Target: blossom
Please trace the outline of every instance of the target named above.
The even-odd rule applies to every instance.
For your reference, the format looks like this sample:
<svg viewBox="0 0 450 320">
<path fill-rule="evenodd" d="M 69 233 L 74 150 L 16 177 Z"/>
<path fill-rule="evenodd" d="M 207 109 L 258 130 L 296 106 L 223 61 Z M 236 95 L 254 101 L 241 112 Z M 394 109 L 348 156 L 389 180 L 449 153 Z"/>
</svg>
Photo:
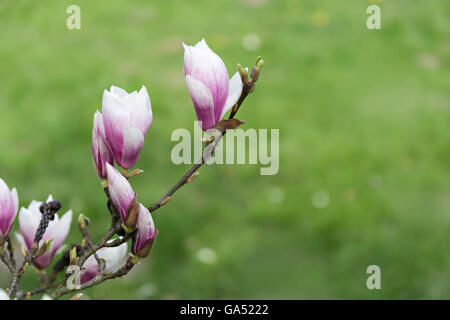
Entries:
<svg viewBox="0 0 450 320">
<path fill-rule="evenodd" d="M 134 191 L 126 178 L 116 169 L 112 165 L 106 164 L 107 169 L 108 187 L 111 199 L 120 216 L 123 223 L 127 226 L 132 228 L 136 226 L 138 213 L 139 213 L 139 208 L 137 204 L 136 195 Z"/>
<path fill-rule="evenodd" d="M 105 247 L 98 250 L 97 253 L 98 257 L 105 260 L 105 267 L 104 272 L 115 272 L 124 265 L 127 257 L 128 248 L 127 243 L 124 243 L 119 246 L 115 247 Z M 98 273 L 98 264 L 93 254 L 86 261 L 83 265 L 81 273 L 81 283 L 87 282 L 93 279 Z"/>
<path fill-rule="evenodd" d="M 11 191 L 4 181 L 0 177 L 0 237 L 7 237 L 10 231 L 14 220 L 17 214 L 18 208 L 18 196 L 17 191 L 14 187 Z"/>
<path fill-rule="evenodd" d="M 201 121 L 201 128 L 205 131 L 215 126 L 221 120 L 224 115 L 237 101 L 242 93 L 243 85 L 239 72 L 236 72 L 230 80 L 224 63 L 221 58 L 210 49 L 203 38 L 194 47 L 183 44 L 185 50 L 184 57 L 184 71 L 187 87 L 195 108 L 198 120 Z"/>
<path fill-rule="evenodd" d="M 135 165 L 144 143 L 145 136 L 152 122 L 152 112 L 150 98 L 144 85 L 139 92 L 135 91 L 129 94 L 124 90 L 115 86 L 111 86 L 110 91 L 105 90 L 103 96 L 102 103 L 103 119 L 106 137 L 108 143 L 114 155 L 115 160 L 122 168 L 129 169 Z"/>
<path fill-rule="evenodd" d="M 65 240 L 69 232 L 72 219 L 72 210 L 68 210 L 60 219 L 57 213 L 54 215 L 54 219 L 50 221 L 46 230 L 40 241 L 39 245 L 42 245 L 46 241 L 52 239 L 49 250 L 34 260 L 34 263 L 40 268 L 45 268 L 50 264 L 52 259 Z M 33 243 L 36 231 L 39 226 L 42 216 L 40 209 L 42 202 L 32 200 L 28 208 L 22 207 L 19 212 L 19 224 L 21 235 L 17 235 L 18 239 L 25 248 L 29 251 Z M 50 194 L 46 202 L 53 201 L 53 198 Z"/>
<path fill-rule="evenodd" d="M 138 256 L 142 258 L 147 256 L 152 248 L 155 237 L 157 233 L 151 214 L 148 209 L 141 204 L 139 204 L 139 214 L 137 224 L 137 232 L 135 240 L 133 244 L 133 252 Z"/>
<path fill-rule="evenodd" d="M 106 138 L 102 114 L 98 110 L 94 115 L 94 119 L 92 137 L 92 153 L 94 160 L 95 167 L 97 174 L 100 178 L 106 178 L 106 163 L 113 164 L 114 162 L 114 158 L 109 146 L 106 140 Z"/>
</svg>

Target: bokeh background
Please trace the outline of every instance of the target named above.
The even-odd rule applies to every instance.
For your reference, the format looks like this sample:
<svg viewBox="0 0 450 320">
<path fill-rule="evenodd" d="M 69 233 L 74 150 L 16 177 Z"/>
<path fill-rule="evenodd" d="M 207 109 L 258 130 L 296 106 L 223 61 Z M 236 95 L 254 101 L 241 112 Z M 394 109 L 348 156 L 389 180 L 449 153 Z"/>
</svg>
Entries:
<svg viewBox="0 0 450 320">
<path fill-rule="evenodd" d="M 146 172 L 132 181 L 140 200 L 148 205 L 160 198 L 190 166 L 172 164 L 170 133 L 177 128 L 193 129 L 194 111 L 184 82 L 182 42 L 193 44 L 205 37 L 211 48 L 222 57 L 231 75 L 238 64 L 252 65 L 259 54 L 266 60 L 257 87 L 238 114 L 246 123 L 244 128 L 280 128 L 280 171 L 274 176 L 260 176 L 258 165 L 226 165 L 202 167 L 199 179 L 180 190 L 166 206 L 155 213 L 154 219 L 160 232 L 151 255 L 128 276 L 85 291 L 90 299 L 276 298 L 299 299 L 309 298 L 356 299 L 450 298 L 450 129 L 450 7 L 447 0 L 409 1 L 262 0 L 198 1 L 175 0 L 161 1 L 53 1 L 1 0 L 0 5 L 0 177 L 19 190 L 20 206 L 27 206 L 32 199 L 45 200 L 50 192 L 64 207 L 91 218 L 91 235 L 97 240 L 108 228 L 109 218 L 101 185 L 94 172 L 90 148 L 93 113 L 101 107 L 102 91 L 113 83 L 131 92 L 145 84 L 151 96 L 154 119 L 137 166 Z M 381 6 L 382 30 L 366 29 L 366 9 L 370 3 Z M 381 266 L 382 290 L 368 290 L 366 268 L 373 264 Z M 66 29 L 67 7 L 73 3 L 81 7 L 81 30 Z M 25 277 L 24 288 L 33 288 L 39 284 L 31 268 Z M 75 219 L 67 243 L 80 241 Z M 8 287 L 7 272 L 0 268 L 0 286 Z"/>
</svg>

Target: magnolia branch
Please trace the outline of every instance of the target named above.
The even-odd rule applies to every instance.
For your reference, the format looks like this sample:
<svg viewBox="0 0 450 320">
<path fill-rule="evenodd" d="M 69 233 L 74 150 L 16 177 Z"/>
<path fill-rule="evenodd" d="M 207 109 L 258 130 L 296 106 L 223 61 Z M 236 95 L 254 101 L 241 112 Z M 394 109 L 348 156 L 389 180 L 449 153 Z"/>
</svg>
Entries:
<svg viewBox="0 0 450 320">
<path fill-rule="evenodd" d="M 25 298 L 29 299 L 32 295 L 46 292 L 51 289 L 56 289 L 51 295 L 52 299 L 57 299 L 67 294 L 83 290 L 100 284 L 105 281 L 124 276 L 132 269 L 139 259 L 139 252 L 129 253 L 129 257 L 121 268 L 114 272 L 105 272 L 106 262 L 97 253 L 103 248 L 110 248 L 120 246 L 136 236 L 137 228 L 129 228 L 124 225 L 111 198 L 107 184 L 104 184 L 104 190 L 108 200 L 107 207 L 112 217 L 111 226 L 97 243 L 93 243 L 88 230 L 89 220 L 81 214 L 78 220 L 78 225 L 82 235 L 81 244 L 72 245 L 54 266 L 49 278 L 46 277 L 45 271 L 35 268 L 40 278 L 41 286 L 31 291 L 19 291 L 19 283 L 22 276 L 30 264 L 38 266 L 34 261 L 49 249 L 52 239 L 45 241 L 41 241 L 49 223 L 53 219 L 56 212 L 62 207 L 58 201 L 52 201 L 42 204 L 40 208 L 42 217 L 34 238 L 34 242 L 27 252 L 22 248 L 24 259 L 20 266 L 16 268 L 11 242 L 8 238 L 0 239 L 0 258 L 12 274 L 11 286 L 7 294 L 12 298 L 21 299 Z M 263 62 L 259 57 L 251 70 L 250 79 L 247 71 L 238 64 L 238 69 L 243 85 L 241 95 L 232 108 L 228 120 L 222 120 L 213 127 L 215 134 L 206 141 L 202 156 L 178 181 L 168 192 L 155 203 L 147 209 L 152 213 L 168 202 L 175 192 L 187 183 L 191 182 L 197 175 L 197 170 L 208 161 L 228 129 L 233 129 L 244 123 L 234 117 L 248 95 L 254 91 L 255 84 L 258 79 Z M 93 255 L 98 265 L 98 274 L 92 279 L 78 286 L 68 288 L 67 283 L 69 274 L 66 273 L 62 281 L 58 283 L 54 283 L 58 274 L 70 265 L 77 265 L 81 271 L 86 261 Z M 126 171 L 123 175 L 128 179 L 142 172 L 137 169 L 130 172 Z M 111 240 L 116 234 L 121 237 Z"/>
<path fill-rule="evenodd" d="M 247 71 L 238 64 L 238 70 L 241 76 L 243 87 L 241 95 L 232 109 L 228 120 L 221 120 L 214 128 L 218 130 L 221 134 L 206 146 L 202 155 L 202 159 L 196 162 L 178 182 L 162 197 L 155 203 L 149 207 L 149 211 L 152 213 L 168 202 L 176 191 L 187 183 L 191 182 L 196 177 L 195 173 L 203 164 L 207 162 L 213 152 L 218 145 L 228 129 L 233 129 L 243 123 L 239 121 L 232 121 L 247 96 L 254 91 L 256 81 L 258 80 L 263 61 L 259 56 L 255 65 L 251 70 L 250 80 L 249 81 Z"/>
<path fill-rule="evenodd" d="M 192 166 L 182 178 L 159 200 L 149 208 L 149 212 L 153 212 L 168 202 L 173 194 L 180 188 L 187 183 L 191 182 L 195 176 L 195 172 L 205 163 L 206 163 L 225 134 L 227 129 L 233 129 L 243 123 L 238 121 L 232 121 L 247 96 L 252 93 L 255 87 L 255 82 L 257 81 L 263 61 L 259 57 L 255 65 L 252 69 L 251 78 L 249 81 L 247 71 L 242 68 L 238 64 L 238 69 L 240 73 L 243 84 L 243 89 L 241 95 L 231 111 L 229 118 L 218 123 L 215 128 L 221 133 L 217 138 L 207 144 L 202 155 L 202 159 Z M 120 232 L 123 227 L 117 217 L 117 211 L 111 200 L 108 188 L 104 188 L 108 199 L 108 208 L 116 222 L 113 221 L 112 227 L 96 245 L 89 243 L 91 249 L 81 256 L 77 264 L 80 268 L 89 257 L 103 247 L 116 247 L 128 241 L 133 235 L 133 233 L 126 234 L 122 237 L 109 242 L 108 241 L 114 234 Z M 125 266 L 113 273 L 105 274 L 101 272 L 92 280 L 83 284 L 77 289 L 70 289 L 66 286 L 58 289 L 52 294 L 52 298 L 56 299 L 64 295 L 85 289 L 99 284 L 107 280 L 113 279 L 127 274 L 133 267 L 135 263 L 133 257 L 129 257 Z M 136 174 L 127 174 L 128 179 Z M 87 226 L 86 228 L 82 230 L 87 230 Z"/>
<path fill-rule="evenodd" d="M 8 237 L 4 239 L 0 238 L 0 259 L 6 266 L 12 275 L 15 271 L 15 262 L 11 242 Z"/>
<path fill-rule="evenodd" d="M 114 279 L 125 275 L 134 267 L 135 263 L 133 257 L 129 257 L 125 265 L 115 272 L 111 273 L 102 274 L 98 274 L 94 279 L 83 284 L 78 288 L 70 289 L 66 286 L 60 288 L 55 291 L 51 296 L 53 299 L 57 299 L 62 296 L 67 294 L 76 292 L 98 285 L 104 282 L 104 281 Z"/>
</svg>

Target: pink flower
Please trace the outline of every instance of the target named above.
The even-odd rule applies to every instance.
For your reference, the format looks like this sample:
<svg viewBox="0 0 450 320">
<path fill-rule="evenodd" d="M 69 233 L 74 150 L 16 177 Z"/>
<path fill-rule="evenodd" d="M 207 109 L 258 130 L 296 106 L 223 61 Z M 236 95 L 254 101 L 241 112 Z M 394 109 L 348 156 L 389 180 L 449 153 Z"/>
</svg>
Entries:
<svg viewBox="0 0 450 320">
<path fill-rule="evenodd" d="M 125 263 L 127 257 L 127 253 L 128 249 L 127 243 L 124 243 L 117 247 L 105 247 L 98 250 L 97 253 L 100 259 L 105 259 L 105 272 L 115 272 L 122 267 Z M 98 264 L 93 254 L 86 261 L 83 265 L 83 269 L 81 273 L 81 283 L 87 282 L 93 279 L 98 273 Z"/>
<path fill-rule="evenodd" d="M 4 181 L 0 177 L 0 237 L 6 237 L 8 236 L 15 218 L 17 214 L 18 208 L 18 196 L 17 191 L 14 187 L 11 191 Z"/>
<path fill-rule="evenodd" d="M 222 118 L 227 111 L 234 105 L 241 95 L 243 86 L 239 72 L 237 72 L 229 81 L 229 76 L 225 65 L 219 56 L 217 55 L 209 48 L 204 39 L 203 39 L 193 47 L 183 44 L 185 50 L 184 59 L 184 72 L 187 86 L 196 111 L 198 120 L 201 121 L 201 128 L 205 131 L 215 126 Z"/>
<path fill-rule="evenodd" d="M 152 112 L 150 98 L 144 85 L 139 92 L 135 91 L 129 94 L 119 87 L 112 86 L 109 91 L 105 90 L 103 96 L 102 104 L 103 118 L 106 138 L 113 153 L 116 162 L 122 167 L 128 169 L 135 165 L 144 143 L 144 138 L 152 122 Z"/>
<path fill-rule="evenodd" d="M 106 163 L 107 170 L 108 186 L 111 199 L 120 216 L 123 223 L 129 227 L 135 227 L 137 222 L 137 218 L 139 211 L 139 207 L 137 206 L 136 195 L 128 181 L 119 171 L 112 166 Z"/>
<path fill-rule="evenodd" d="M 55 214 L 54 219 L 50 221 L 48 226 L 39 244 L 40 247 L 46 240 L 53 239 L 50 246 L 49 250 L 35 260 L 36 265 L 41 268 L 45 268 L 50 264 L 52 259 L 65 240 L 69 232 L 72 218 L 72 210 L 68 210 L 60 219 L 57 213 Z M 19 223 L 21 235 L 17 235 L 19 242 L 29 251 L 34 241 L 35 234 L 41 220 L 42 215 L 39 209 L 42 202 L 32 200 L 28 208 L 21 207 L 19 214 Z M 51 194 L 46 201 L 48 202 L 53 200 Z"/>
<path fill-rule="evenodd" d="M 92 152 L 94 160 L 95 167 L 97 174 L 100 178 L 106 178 L 106 163 L 113 165 L 114 161 L 114 157 L 106 140 L 105 130 L 104 127 L 102 114 L 98 110 L 94 116 L 93 130 L 92 135 Z"/>
<path fill-rule="evenodd" d="M 155 237 L 157 233 L 151 214 L 148 209 L 141 204 L 139 204 L 140 210 L 137 224 L 137 228 L 138 228 L 135 240 L 133 244 L 133 252 L 138 256 L 142 258 L 147 256 L 152 248 Z"/>
</svg>

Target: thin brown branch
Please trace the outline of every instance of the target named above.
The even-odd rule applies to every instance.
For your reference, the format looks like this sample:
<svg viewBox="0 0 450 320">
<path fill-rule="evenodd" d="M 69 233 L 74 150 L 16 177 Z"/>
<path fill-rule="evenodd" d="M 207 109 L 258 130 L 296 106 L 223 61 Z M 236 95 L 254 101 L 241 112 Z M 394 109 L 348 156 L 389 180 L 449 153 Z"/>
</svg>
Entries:
<svg viewBox="0 0 450 320">
<path fill-rule="evenodd" d="M 27 266 L 31 264 L 34 259 L 36 258 L 36 254 L 38 247 L 38 243 L 35 242 L 30 249 L 24 259 L 20 267 L 14 270 L 13 275 L 11 282 L 11 286 L 7 294 L 11 297 L 17 289 L 21 277 L 24 273 L 26 270 Z"/>
<path fill-rule="evenodd" d="M 28 293 L 31 297 L 32 296 L 36 294 L 47 292 L 48 290 L 56 288 L 61 287 L 63 286 L 63 282 L 55 284 L 44 285 L 35 289 L 28 291 L 18 291 L 15 296 L 18 299 L 25 299 Z"/>
<path fill-rule="evenodd" d="M 0 258 L 2 262 L 6 265 L 8 269 L 11 273 L 12 274 L 14 274 L 15 270 L 15 268 L 12 261 L 15 261 L 9 257 L 11 256 L 7 256 L 3 250 L 0 255 Z"/>
<path fill-rule="evenodd" d="M 132 257 L 129 257 L 125 265 L 115 272 L 113 273 L 102 274 L 98 274 L 95 278 L 81 285 L 78 289 L 76 288 L 71 289 L 66 286 L 60 288 L 55 291 L 51 296 L 53 299 L 57 299 L 64 295 L 82 290 L 98 285 L 107 280 L 109 280 L 124 276 L 134 267 L 135 263 Z"/>
<path fill-rule="evenodd" d="M 111 227 L 105 234 L 97 243 L 92 245 L 89 250 L 82 254 L 79 259 L 77 263 L 78 267 L 82 267 L 83 265 L 90 256 L 95 253 L 100 249 L 106 246 L 107 243 L 110 238 L 119 231 L 122 229 L 120 220 L 115 217 L 113 217 L 112 225 Z"/>
<path fill-rule="evenodd" d="M 91 239 L 90 235 L 88 231 L 88 223 L 85 224 L 87 225 L 83 228 L 80 228 L 81 234 L 82 232 L 83 237 L 86 241 L 88 246 L 88 248 L 93 248 L 94 245 Z M 96 252 L 91 253 L 93 254 L 97 262 L 98 266 L 99 272 L 103 272 L 105 265 L 104 260 L 100 259 L 100 258 Z"/>
</svg>

